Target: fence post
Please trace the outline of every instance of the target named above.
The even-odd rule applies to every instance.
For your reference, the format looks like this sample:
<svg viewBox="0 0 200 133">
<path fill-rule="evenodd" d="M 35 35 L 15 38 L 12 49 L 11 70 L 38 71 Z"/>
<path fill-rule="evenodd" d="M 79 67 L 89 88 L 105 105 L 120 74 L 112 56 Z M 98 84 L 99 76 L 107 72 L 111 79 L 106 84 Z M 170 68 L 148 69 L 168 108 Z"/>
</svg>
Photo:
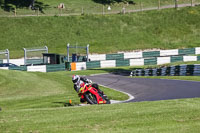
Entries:
<svg viewBox="0 0 200 133">
<path fill-rule="evenodd" d="M 67 47 L 67 60 L 69 63 L 69 46 L 70 44 L 68 42 Z"/>
<path fill-rule="evenodd" d="M 126 10 L 124 6 L 122 9 L 122 13 L 125 14 L 126 12 Z"/>
<path fill-rule="evenodd" d="M 160 2 L 162 1 L 158 0 L 158 9 L 160 9 L 161 3 Z"/>
<path fill-rule="evenodd" d="M 104 6 L 103 4 L 102 14 L 105 15 Z"/>
<path fill-rule="evenodd" d="M 140 10 L 142 11 L 143 10 L 142 7 L 142 1 L 140 0 Z"/>
<path fill-rule="evenodd" d="M 37 8 L 37 16 L 39 16 L 39 8 Z"/>
<path fill-rule="evenodd" d="M 6 49 L 7 55 L 7 63 L 9 63 L 10 56 L 8 55 L 10 54 L 8 49 Z"/>
<path fill-rule="evenodd" d="M 15 7 L 14 12 L 15 18 L 17 13 L 16 9 Z"/>
<path fill-rule="evenodd" d="M 62 8 L 60 8 L 60 16 L 62 16 Z"/>
<path fill-rule="evenodd" d="M 87 62 L 89 62 L 89 43 L 86 48 L 87 54 Z"/>
<path fill-rule="evenodd" d="M 82 10 L 81 15 L 84 15 L 84 8 L 82 6 Z"/>
<path fill-rule="evenodd" d="M 24 65 L 26 65 L 26 61 L 27 55 L 26 54 L 26 50 L 27 49 L 23 48 L 24 52 Z"/>
<path fill-rule="evenodd" d="M 178 0 L 175 0 L 175 9 L 179 8 L 178 7 Z"/>
<path fill-rule="evenodd" d="M 191 6 L 193 6 L 193 0 L 191 0 Z"/>
</svg>

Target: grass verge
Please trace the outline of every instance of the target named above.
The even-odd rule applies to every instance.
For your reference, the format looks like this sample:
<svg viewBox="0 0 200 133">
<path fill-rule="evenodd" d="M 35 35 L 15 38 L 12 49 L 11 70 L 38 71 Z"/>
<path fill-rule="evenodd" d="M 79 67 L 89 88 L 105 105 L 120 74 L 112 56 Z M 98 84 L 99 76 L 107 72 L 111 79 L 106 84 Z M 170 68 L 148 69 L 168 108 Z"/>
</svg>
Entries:
<svg viewBox="0 0 200 133">
<path fill-rule="evenodd" d="M 72 100 L 73 104 L 74 105 L 78 105 L 80 103 L 79 100 L 77 93 L 74 91 L 72 82 L 71 80 L 72 74 L 77 74 L 84 75 L 92 73 L 94 73 L 94 71 L 72 72 L 65 72 L 43 73 L 35 73 L 15 71 L 6 71 L 1 70 L 0 75 L 0 106 L 5 110 L 19 109 L 38 108 L 64 107 L 68 106 L 69 100 L 70 99 Z M 127 100 L 128 96 L 120 92 L 103 87 L 100 87 L 110 99 L 117 100 Z"/>
<path fill-rule="evenodd" d="M 100 132 L 156 132 L 198 132 L 200 129 L 200 121 L 199 123 L 200 116 L 199 107 L 200 98 L 183 99 L 147 102 L 141 102 L 121 104 L 105 105 L 99 105 L 79 107 L 65 107 L 68 103 L 68 99 L 72 99 L 73 104 L 77 104 L 79 100 L 76 93 L 72 88 L 71 79 L 72 74 L 77 74 L 85 75 L 93 73 L 99 73 L 106 72 L 103 70 L 95 70 L 75 72 L 70 72 L 40 73 L 33 73 L 1 70 L 0 77 L 0 106 L 2 109 L 0 112 L 0 130 L 2 133 L 7 132 L 44 132 L 53 133 L 57 132 L 61 133 L 70 132 Z M 108 91 L 105 93 L 113 97 L 115 99 L 125 99 L 121 95 L 118 97 L 116 93 L 112 91 Z"/>
<path fill-rule="evenodd" d="M 4 110 L 0 112 L 0 125 L 1 131 L 6 132 L 46 132 L 51 133 L 58 132 L 62 133 L 69 132 L 75 133 L 80 132 L 86 133 L 91 132 L 96 132 L 100 133 L 104 132 L 125 132 L 129 133 L 136 132 L 186 132 L 198 132 L 200 128 L 199 124 L 200 114 L 199 110 L 200 108 L 199 104 L 200 100 L 198 97 L 193 99 L 168 100 L 164 101 L 144 102 L 121 104 L 117 104 L 109 105 L 80 107 L 60 108 L 49 108 L 27 109 L 14 110 L 4 111 Z"/>
<path fill-rule="evenodd" d="M 142 49 L 151 49 L 153 48 L 164 49 L 199 47 L 200 42 L 200 26 L 199 22 L 200 14 L 200 7 L 198 6 L 193 8 L 187 7 L 179 10 L 169 9 L 157 11 L 150 11 L 130 14 L 122 15 L 108 15 L 104 16 L 98 15 L 96 16 L 92 15 L 61 17 L 56 16 L 54 17 L 48 17 L 4 18 L 0 18 L 0 28 L 2 32 L 0 32 L 0 43 L 1 49 L 10 49 L 11 58 L 16 58 L 23 57 L 23 48 L 35 47 L 47 45 L 49 48 L 49 52 L 55 53 L 66 54 L 66 47 L 67 43 L 85 46 L 90 43 L 90 53 L 111 53 L 120 51 L 128 51 Z"/>
</svg>

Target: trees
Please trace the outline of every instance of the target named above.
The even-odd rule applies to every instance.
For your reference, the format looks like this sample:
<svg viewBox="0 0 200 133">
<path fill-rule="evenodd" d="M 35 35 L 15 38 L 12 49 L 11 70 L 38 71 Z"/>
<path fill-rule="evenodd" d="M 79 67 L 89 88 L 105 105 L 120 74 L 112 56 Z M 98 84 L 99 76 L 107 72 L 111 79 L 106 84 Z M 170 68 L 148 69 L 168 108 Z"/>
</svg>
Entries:
<svg viewBox="0 0 200 133">
<path fill-rule="evenodd" d="M 35 10 L 36 8 L 40 10 L 41 11 L 45 8 L 46 8 L 50 5 L 43 4 L 43 3 L 36 0 L 0 0 L 0 8 L 4 9 L 6 11 L 13 11 L 15 7 L 16 8 L 29 8 Z"/>
<path fill-rule="evenodd" d="M 35 3 L 36 0 L 0 0 L 0 6 L 4 8 L 9 8 L 10 5 L 16 6 L 16 8 L 31 7 L 33 7 Z"/>
<path fill-rule="evenodd" d="M 30 5 L 29 6 L 30 8 L 34 7 L 35 1 L 36 0 L 30 0 Z"/>
</svg>

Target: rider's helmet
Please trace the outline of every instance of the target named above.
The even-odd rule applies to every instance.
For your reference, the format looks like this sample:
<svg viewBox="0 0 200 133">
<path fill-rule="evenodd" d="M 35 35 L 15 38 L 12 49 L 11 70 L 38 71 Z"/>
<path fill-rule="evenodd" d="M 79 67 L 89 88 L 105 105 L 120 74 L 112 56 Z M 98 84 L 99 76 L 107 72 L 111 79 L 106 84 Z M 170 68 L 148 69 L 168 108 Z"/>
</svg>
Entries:
<svg viewBox="0 0 200 133">
<path fill-rule="evenodd" d="M 72 81 L 74 84 L 80 81 L 80 76 L 78 75 L 73 75 L 72 77 Z"/>
</svg>

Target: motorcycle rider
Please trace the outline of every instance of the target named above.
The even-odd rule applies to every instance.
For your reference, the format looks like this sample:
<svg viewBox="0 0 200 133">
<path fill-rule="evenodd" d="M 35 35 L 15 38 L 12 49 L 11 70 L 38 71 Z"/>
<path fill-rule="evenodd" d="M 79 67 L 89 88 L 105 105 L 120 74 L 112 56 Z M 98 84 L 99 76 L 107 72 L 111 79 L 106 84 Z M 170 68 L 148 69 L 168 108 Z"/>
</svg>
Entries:
<svg viewBox="0 0 200 133">
<path fill-rule="evenodd" d="M 72 77 L 72 81 L 74 84 L 74 88 L 77 93 L 78 93 L 81 87 L 85 85 L 92 85 L 92 87 L 96 88 L 98 91 L 99 92 L 103 95 L 104 95 L 103 91 L 100 90 L 98 86 L 98 84 L 93 84 L 91 80 L 84 77 L 80 77 L 79 75 L 73 75 Z M 81 104 L 82 103 L 86 101 L 85 99 L 81 98 L 80 99 Z"/>
</svg>

